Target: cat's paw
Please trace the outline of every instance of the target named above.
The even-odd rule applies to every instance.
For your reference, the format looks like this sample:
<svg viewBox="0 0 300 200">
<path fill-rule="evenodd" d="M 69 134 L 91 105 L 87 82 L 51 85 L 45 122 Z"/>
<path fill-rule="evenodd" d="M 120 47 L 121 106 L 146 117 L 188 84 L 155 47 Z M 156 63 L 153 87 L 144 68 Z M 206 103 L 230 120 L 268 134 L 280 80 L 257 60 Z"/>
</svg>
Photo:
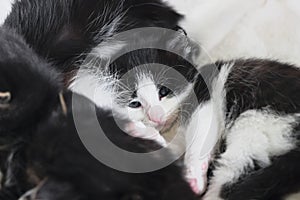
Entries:
<svg viewBox="0 0 300 200">
<path fill-rule="evenodd" d="M 167 143 L 165 139 L 163 138 L 159 132 L 159 131 L 152 127 L 148 127 L 146 126 L 141 122 L 131 122 L 127 124 L 125 128 L 126 133 L 132 136 L 132 137 L 136 137 L 144 139 L 151 140 L 155 141 L 164 147 L 168 146 L 167 145 Z"/>
<path fill-rule="evenodd" d="M 185 164 L 187 168 L 186 173 L 186 178 L 190 185 L 192 189 L 196 194 L 200 195 L 204 193 L 206 191 L 207 187 L 207 172 L 209 167 L 210 157 L 211 156 L 208 156 L 203 159 L 190 159 L 185 161 Z"/>
<path fill-rule="evenodd" d="M 194 168 L 195 167 L 190 167 L 187 171 L 186 178 L 192 189 L 195 193 L 199 195 L 203 194 L 206 190 L 207 186 L 207 175 L 205 170 L 201 170 L 201 176 L 198 171 L 198 174 Z"/>
</svg>

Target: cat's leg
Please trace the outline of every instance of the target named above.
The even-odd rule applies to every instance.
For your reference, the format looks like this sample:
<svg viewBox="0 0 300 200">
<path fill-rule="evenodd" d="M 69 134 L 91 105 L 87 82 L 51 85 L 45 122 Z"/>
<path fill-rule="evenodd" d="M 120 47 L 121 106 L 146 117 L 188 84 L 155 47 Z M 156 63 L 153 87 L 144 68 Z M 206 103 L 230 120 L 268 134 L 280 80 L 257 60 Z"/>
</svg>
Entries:
<svg viewBox="0 0 300 200">
<path fill-rule="evenodd" d="M 186 176 L 193 190 L 198 194 L 204 193 L 207 187 L 207 175 L 208 167 L 210 163 L 212 153 L 216 144 L 218 140 L 219 134 L 219 125 L 216 114 L 214 104 L 211 100 L 201 105 L 197 109 L 193 114 L 185 131 L 186 150 L 185 157 L 185 164 L 187 171 Z"/>
<path fill-rule="evenodd" d="M 155 141 L 164 147 L 168 146 L 167 145 L 167 142 L 159 132 L 159 131 L 152 127 L 147 127 L 141 122 L 130 122 L 126 127 L 125 129 L 126 133 L 127 133 L 132 136 L 144 139 L 151 140 Z"/>
<path fill-rule="evenodd" d="M 249 200 L 253 199 L 260 200 L 282 200 L 286 196 L 300 191 L 300 147 L 284 155 L 274 159 L 272 165 L 266 168 L 260 170 L 250 175 L 238 184 L 233 187 L 229 189 L 228 200 Z"/>
<path fill-rule="evenodd" d="M 207 187 L 207 173 L 211 157 L 209 156 L 203 158 L 185 159 L 186 171 L 186 178 L 190 185 L 192 189 L 195 193 L 200 195 L 200 194 L 204 193 Z"/>
</svg>

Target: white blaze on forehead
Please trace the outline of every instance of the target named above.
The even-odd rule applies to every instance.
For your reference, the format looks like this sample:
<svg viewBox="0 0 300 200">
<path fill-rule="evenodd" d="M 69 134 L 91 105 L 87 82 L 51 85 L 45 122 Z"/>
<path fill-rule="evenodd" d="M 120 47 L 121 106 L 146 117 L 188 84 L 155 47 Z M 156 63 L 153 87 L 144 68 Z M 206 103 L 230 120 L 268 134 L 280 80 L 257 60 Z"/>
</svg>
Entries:
<svg viewBox="0 0 300 200">
<path fill-rule="evenodd" d="M 142 104 L 147 107 L 151 107 L 155 105 L 159 105 L 160 102 L 158 93 L 158 89 L 152 78 L 153 77 L 148 77 L 144 75 L 139 77 L 138 76 L 137 91 L 137 95 Z"/>
</svg>

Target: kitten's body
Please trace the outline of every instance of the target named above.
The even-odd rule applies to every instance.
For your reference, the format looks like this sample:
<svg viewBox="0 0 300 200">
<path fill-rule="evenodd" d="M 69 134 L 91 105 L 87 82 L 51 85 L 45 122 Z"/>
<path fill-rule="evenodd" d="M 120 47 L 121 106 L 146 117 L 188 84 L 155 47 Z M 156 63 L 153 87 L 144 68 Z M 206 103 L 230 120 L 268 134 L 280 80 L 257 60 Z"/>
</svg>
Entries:
<svg viewBox="0 0 300 200">
<path fill-rule="evenodd" d="M 227 63 L 216 63 L 221 72 L 217 72 L 212 71 L 211 76 L 215 78 L 211 80 L 218 80 L 217 85 L 213 85 L 211 99 L 217 112 L 221 117 L 218 125 L 222 131 L 219 140 L 219 145 L 216 149 L 212 172 L 209 182 L 208 190 L 203 199 L 282 199 L 288 194 L 300 191 L 300 178 L 299 174 L 296 170 L 299 165 L 299 126 L 300 96 L 299 92 L 300 82 L 299 83 L 300 71 L 294 66 L 271 61 L 261 60 L 238 60 Z M 218 84 L 223 84 L 222 90 L 219 90 Z M 198 115 L 200 121 L 205 116 Z M 215 96 L 214 91 L 220 92 Z M 203 68 L 211 68 L 207 66 Z"/>
<path fill-rule="evenodd" d="M 135 114 L 129 116 L 132 120 L 141 121 L 147 125 L 159 128 L 158 124 L 151 119 L 147 105 L 154 101 L 154 97 L 158 99 L 157 103 L 164 112 L 165 123 L 175 119 L 171 116 L 177 115 L 176 122 L 179 126 L 176 131 L 187 139 L 187 155 L 193 154 L 191 163 L 199 162 L 213 150 L 214 157 L 212 175 L 209 181 L 208 190 L 203 199 L 221 199 L 220 195 L 225 199 L 250 199 L 254 198 L 263 199 L 280 199 L 289 194 L 297 191 L 300 183 L 300 178 L 295 170 L 299 164 L 298 160 L 293 158 L 298 156 L 299 134 L 297 130 L 299 126 L 300 97 L 299 92 L 300 71 L 294 66 L 266 60 L 238 60 L 230 62 L 221 62 L 201 67 L 200 71 L 203 77 L 199 76 L 195 79 L 198 73 L 191 64 L 170 53 L 154 50 L 143 50 L 148 53 L 132 52 L 131 56 L 125 55 L 125 59 L 133 62 L 126 67 L 136 70 L 134 78 L 122 80 L 128 84 L 125 92 L 121 90 L 124 97 L 119 105 L 120 109 L 129 110 L 129 114 L 134 110 Z M 163 73 L 167 70 L 156 63 L 165 64 L 183 75 L 184 79 L 180 79 L 169 69 L 168 73 Z M 160 98 L 161 85 L 174 89 L 165 97 Z M 251 190 L 246 186 L 256 180 L 260 180 L 259 185 Z M 280 174 L 277 178 L 278 185 L 272 185 L 274 173 Z M 124 66 L 122 57 L 115 62 L 116 66 Z M 206 141 L 205 136 L 212 137 L 207 145 L 202 143 Z M 277 168 L 281 165 L 291 169 L 287 170 Z M 147 138 L 147 134 L 138 136 Z M 188 165 L 189 157 L 185 157 Z M 133 107 L 128 107 L 134 101 Z M 266 194 L 265 189 L 271 189 Z M 191 95 L 194 90 L 196 96 Z M 163 77 L 157 78 L 161 73 Z M 192 137 L 199 134 L 198 138 Z M 289 176 L 289 181 L 284 177 Z M 264 190 L 258 190 L 261 186 Z M 214 147 L 216 140 L 218 144 Z"/>
<path fill-rule="evenodd" d="M 253 58 L 274 59 L 299 65 L 300 63 L 299 57 L 300 51 L 299 45 L 300 41 L 300 34 L 299 23 L 300 19 L 299 10 L 300 6 L 298 0 L 288 0 L 284 1 L 276 0 L 258 0 L 250 1 L 228 0 L 188 0 L 184 1 L 176 0 L 168 0 L 166 1 L 181 13 L 185 15 L 185 18 L 181 25 L 191 37 L 198 41 L 213 61 L 222 60 L 228 60 L 244 58 Z M 203 61 L 201 57 L 200 62 L 210 63 L 211 59 Z"/>
</svg>

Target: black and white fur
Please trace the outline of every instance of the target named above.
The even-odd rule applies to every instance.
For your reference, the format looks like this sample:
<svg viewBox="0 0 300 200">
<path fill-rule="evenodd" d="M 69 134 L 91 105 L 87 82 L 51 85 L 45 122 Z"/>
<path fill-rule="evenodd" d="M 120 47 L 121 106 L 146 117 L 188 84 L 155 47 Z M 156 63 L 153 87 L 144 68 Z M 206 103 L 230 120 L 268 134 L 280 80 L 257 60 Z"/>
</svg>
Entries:
<svg viewBox="0 0 300 200">
<path fill-rule="evenodd" d="M 88 112 L 95 109 L 95 105 L 85 98 L 74 94 L 81 101 L 72 108 L 72 93 L 63 91 L 59 74 L 52 70 L 50 65 L 34 53 L 20 36 L 13 30 L 3 27 L 0 31 L 0 84 L 0 113 L 1 171 L 3 172 L 2 187 L 0 191 L 0 199 L 11 200 L 17 200 L 24 194 L 22 198 L 37 199 L 111 199 L 195 199 L 194 195 L 183 178 L 180 163 L 174 164 L 152 173 L 134 174 L 119 172 L 104 165 L 90 155 L 80 140 L 75 127 L 72 111 L 78 109 L 83 116 L 82 124 L 88 126 L 91 121 Z M 161 148 L 158 144 L 150 141 L 138 139 L 129 136 L 119 129 L 111 115 L 111 111 L 106 111 L 101 108 L 97 109 L 98 119 L 109 138 L 121 147 L 134 152 L 147 152 Z M 152 162 L 164 160 L 172 154 L 155 155 Z"/>
<path fill-rule="evenodd" d="M 127 66 L 130 70 L 137 66 L 145 66 L 137 68 L 135 81 L 122 80 L 126 83 L 133 83 L 126 86 L 126 92 L 120 91 L 126 101 L 121 101 L 123 106 L 128 106 L 140 96 L 145 101 L 142 95 L 150 95 L 149 103 L 156 95 L 162 108 L 166 110 L 165 99 L 183 96 L 180 100 L 171 104 L 172 111 L 169 115 L 165 115 L 167 120 L 175 120 L 179 118 L 168 118 L 174 114 L 185 118 L 177 131 L 184 132 L 185 138 L 198 127 L 202 128 L 196 134 L 203 134 L 213 127 L 216 132 L 218 143 L 213 151 L 213 160 L 208 189 L 203 199 L 282 199 L 287 195 L 299 190 L 300 179 L 296 170 L 299 165 L 298 157 L 299 141 L 299 83 L 300 71 L 294 66 L 273 61 L 251 59 L 226 62 L 220 62 L 210 65 L 200 67 L 200 75 L 192 64 L 171 53 L 157 50 L 145 50 L 143 51 L 131 52 L 129 57 L 125 54 L 126 62 L 131 61 Z M 165 81 L 174 78 L 171 73 L 164 73 L 164 68 L 158 68 L 162 74 L 154 73 L 149 69 L 153 68 L 158 63 L 170 66 L 184 76 L 187 81 L 185 86 L 180 80 Z M 163 98 L 159 98 L 160 90 L 162 85 L 169 87 L 178 85 L 181 89 L 172 91 Z M 145 111 L 141 112 L 145 114 L 139 120 L 150 126 L 156 126 L 146 120 L 150 118 Z M 144 93 L 138 91 L 144 88 L 139 86 L 145 78 L 149 80 L 145 85 L 146 89 Z M 194 144 L 188 151 L 193 151 L 198 148 L 198 141 L 186 141 Z M 121 58 L 115 62 L 116 66 L 125 66 Z M 141 100 L 140 105 L 135 107 L 143 110 L 147 109 Z M 215 120 L 206 125 L 208 116 L 213 116 Z M 191 93 L 196 93 L 196 99 L 192 98 Z M 183 114 L 173 112 L 177 109 Z M 147 137 L 147 135 L 139 135 L 139 137 Z M 273 182 L 276 174 L 276 184 Z M 151 92 L 151 84 L 154 92 Z M 207 110 L 215 112 L 208 113 Z"/>
<path fill-rule="evenodd" d="M 54 66 L 64 73 L 67 84 L 72 79 L 85 56 L 97 46 L 102 46 L 100 51 L 98 47 L 97 53 L 106 59 L 117 52 L 126 44 L 113 40 L 115 35 L 124 31 L 136 28 L 149 27 L 158 27 L 172 29 L 176 29 L 178 23 L 182 16 L 177 13 L 170 7 L 158 0 L 92 0 L 88 1 L 82 0 L 65 0 L 61 1 L 51 0 L 46 1 L 40 0 L 21 0 L 14 3 L 10 14 L 5 22 L 5 26 L 13 28 L 24 37 L 27 43 L 41 56 L 55 64 Z"/>
<path fill-rule="evenodd" d="M 217 163 L 213 173 L 207 193 L 203 199 L 218 199 L 220 195 L 224 198 L 241 199 L 238 195 L 248 191 L 248 196 L 242 196 L 242 198 L 251 199 L 251 198 L 272 199 L 278 198 L 292 191 L 285 191 L 288 187 L 281 187 L 281 185 L 287 185 L 292 182 L 294 186 L 297 186 L 298 177 L 293 175 L 292 180 L 285 182 L 283 175 L 276 180 L 280 182 L 272 188 L 268 182 L 275 176 L 267 175 L 275 172 L 289 176 L 294 172 L 297 176 L 295 169 L 298 164 L 297 159 L 293 160 L 289 160 L 290 156 L 298 157 L 297 150 L 297 139 L 277 140 L 282 137 L 285 138 L 290 135 L 297 136 L 296 128 L 298 123 L 299 95 L 297 96 L 299 75 L 298 71 L 292 66 L 281 64 L 276 62 L 256 60 L 250 60 L 248 61 L 238 61 L 234 64 L 228 63 L 220 66 L 220 72 L 214 72 L 208 73 L 212 81 L 209 86 L 213 92 L 212 96 L 208 95 L 207 87 L 200 83 L 197 83 L 196 93 L 202 105 L 210 105 L 214 104 L 218 109 L 217 115 L 219 120 L 216 124 L 222 133 L 221 144 L 225 144 L 225 151 L 218 154 L 219 156 L 214 163 Z M 246 137 L 251 139 L 253 131 L 263 138 L 257 139 L 256 134 L 253 140 L 262 143 L 264 138 L 272 139 L 263 143 L 258 147 L 265 147 L 256 154 L 257 146 L 248 146 L 243 143 Z M 249 191 L 248 183 L 251 184 L 252 180 L 259 179 L 264 176 L 262 183 L 270 192 L 266 193 L 256 189 Z M 57 51 L 58 47 L 64 46 L 68 42 L 52 47 L 50 46 L 57 43 L 51 41 L 49 49 L 53 48 L 54 55 L 49 57 L 56 59 L 55 52 L 59 55 L 66 55 Z M 200 115 L 201 105 L 192 116 L 200 119 L 207 116 Z M 76 41 L 78 34 L 74 38 L 80 49 L 88 52 L 90 49 L 85 46 L 81 47 L 81 42 Z M 285 159 L 289 159 L 288 167 L 291 169 L 286 171 L 281 170 L 279 166 L 286 165 Z M 12 18 L 6 22 L 9 24 L 13 22 Z M 242 160 L 237 159 L 239 155 L 243 155 Z M 71 57 L 79 53 L 75 50 Z M 295 90 L 288 87 L 293 84 Z M 253 172 L 254 174 L 250 176 L 247 172 Z M 276 133 L 276 137 L 268 137 Z M 52 55 L 46 51 L 45 55 Z M 65 58 L 63 58 L 62 64 L 65 62 Z M 16 13 L 14 17 L 19 17 Z M 31 29 L 32 25 L 27 26 Z M 69 31 L 65 33 L 74 33 Z M 226 178 L 226 175 L 232 175 Z M 257 121 L 256 118 L 262 119 Z M 71 66 L 68 62 L 67 66 Z"/>
<path fill-rule="evenodd" d="M 165 168 L 154 172 L 133 174 L 119 171 L 111 168 L 103 164 L 93 157 L 83 144 L 79 136 L 74 122 L 73 113 L 75 111 L 80 114 L 80 126 L 85 128 L 85 138 L 94 139 L 93 133 L 94 120 L 92 119 L 95 105 L 84 97 L 69 93 L 65 93 L 64 96 L 67 106 L 67 114 L 61 112 L 61 109 L 54 110 L 51 114 L 48 119 L 39 124 L 32 138 L 31 144 L 26 149 L 26 158 L 28 163 L 26 167 L 30 179 L 37 186 L 25 194 L 21 199 L 47 199 L 51 200 L 76 199 L 80 200 L 117 199 L 188 199 L 194 200 L 196 197 L 182 176 L 182 170 L 179 163 L 173 164 Z M 129 136 L 120 129 L 114 121 L 117 119 L 113 117 L 111 112 L 100 109 L 97 112 L 98 119 L 102 128 L 107 136 L 118 146 L 131 152 L 147 153 L 156 150 L 161 147 L 154 142 L 135 138 Z M 170 154 L 161 154 L 157 153 L 148 163 L 159 162 L 169 158 Z M 105 155 L 114 159 L 114 155 L 108 150 Z M 76 98 L 76 107 L 72 106 L 72 98 Z M 140 163 L 122 163 L 122 165 L 137 165 Z M 99 141 L 99 145 L 102 145 L 102 141 Z M 122 123 L 126 123 L 125 119 Z"/>
<path fill-rule="evenodd" d="M 220 121 L 216 125 L 220 127 L 221 133 L 219 140 L 219 144 L 216 148 L 212 171 L 207 192 L 203 198 L 208 200 L 223 199 L 283 199 L 286 195 L 300 190 L 300 177 L 297 169 L 300 165 L 299 158 L 299 126 L 300 96 L 299 92 L 300 82 L 299 83 L 300 71 L 294 66 L 273 61 L 249 59 L 250 60 L 238 60 L 230 62 L 223 62 L 215 63 L 219 71 L 211 70 L 211 73 L 206 74 L 212 82 L 211 88 L 212 92 L 210 99 L 200 104 L 204 105 L 211 102 L 217 109 Z M 206 116 L 201 115 L 196 115 L 200 120 Z M 206 70 L 213 66 L 206 66 L 201 69 Z"/>
</svg>

